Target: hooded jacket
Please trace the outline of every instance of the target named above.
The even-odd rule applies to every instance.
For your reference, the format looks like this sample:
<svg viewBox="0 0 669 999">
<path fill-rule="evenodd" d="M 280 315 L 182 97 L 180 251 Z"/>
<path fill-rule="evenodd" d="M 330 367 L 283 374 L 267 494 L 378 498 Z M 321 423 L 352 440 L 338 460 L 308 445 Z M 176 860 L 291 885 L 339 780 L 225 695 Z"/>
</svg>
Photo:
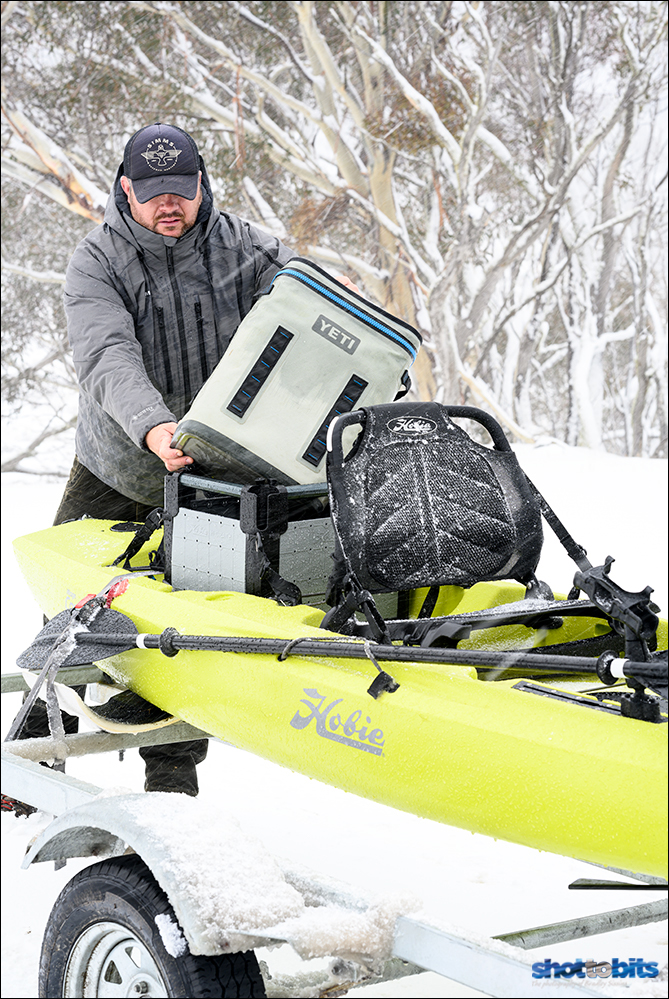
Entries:
<svg viewBox="0 0 669 999">
<path fill-rule="evenodd" d="M 206 170 L 201 158 L 203 200 L 194 226 L 179 238 L 158 235 L 134 221 L 120 182 L 123 166 L 119 168 L 102 223 L 78 244 L 67 269 L 64 298 L 71 347 L 80 388 L 76 449 L 78 460 L 102 481 L 127 497 L 154 506 L 162 505 L 165 464 L 145 447 L 145 435 L 155 425 L 179 420 L 222 356 L 257 295 L 295 254 L 273 237 L 237 217 L 215 209 Z"/>
</svg>

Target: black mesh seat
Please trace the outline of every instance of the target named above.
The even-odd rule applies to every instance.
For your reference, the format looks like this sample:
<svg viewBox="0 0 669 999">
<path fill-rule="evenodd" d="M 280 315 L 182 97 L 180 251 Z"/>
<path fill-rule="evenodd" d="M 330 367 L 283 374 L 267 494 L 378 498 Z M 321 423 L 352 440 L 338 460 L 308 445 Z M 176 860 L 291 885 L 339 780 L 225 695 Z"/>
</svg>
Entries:
<svg viewBox="0 0 669 999">
<path fill-rule="evenodd" d="M 554 597 L 549 587 L 535 578 L 543 541 L 541 499 L 525 476 L 499 424 L 485 412 L 469 407 L 448 407 L 433 403 L 399 403 L 369 407 L 341 417 L 330 428 L 327 465 L 331 510 L 337 544 L 329 597 L 333 607 L 324 620 L 322 627 L 370 635 L 377 640 L 401 639 L 422 644 L 451 643 L 467 636 L 472 627 L 536 621 L 543 601 L 547 610 Z M 509 606 L 506 615 L 499 610 L 431 619 L 440 585 L 470 587 L 477 582 L 512 579 L 526 585 L 526 600 Z M 430 587 L 418 622 L 404 619 L 387 623 L 379 616 L 372 594 Z M 492 438 L 493 448 L 475 442 L 451 417 L 466 417 L 484 427 Z M 364 610 L 368 625 L 356 623 L 355 610 Z M 543 626 L 552 626 L 548 612 Z M 552 605 L 553 626 L 558 626 Z"/>
</svg>

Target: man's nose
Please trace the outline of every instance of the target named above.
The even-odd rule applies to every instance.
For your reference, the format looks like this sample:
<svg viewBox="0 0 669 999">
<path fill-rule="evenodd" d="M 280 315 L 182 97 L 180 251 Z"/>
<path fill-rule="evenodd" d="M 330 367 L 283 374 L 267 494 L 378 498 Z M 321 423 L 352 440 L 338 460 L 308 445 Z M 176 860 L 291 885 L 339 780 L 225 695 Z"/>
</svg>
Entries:
<svg viewBox="0 0 669 999">
<path fill-rule="evenodd" d="M 178 197 L 172 194 L 166 194 L 159 196 L 158 206 L 161 207 L 167 206 L 172 207 L 178 207 L 179 203 Z"/>
</svg>

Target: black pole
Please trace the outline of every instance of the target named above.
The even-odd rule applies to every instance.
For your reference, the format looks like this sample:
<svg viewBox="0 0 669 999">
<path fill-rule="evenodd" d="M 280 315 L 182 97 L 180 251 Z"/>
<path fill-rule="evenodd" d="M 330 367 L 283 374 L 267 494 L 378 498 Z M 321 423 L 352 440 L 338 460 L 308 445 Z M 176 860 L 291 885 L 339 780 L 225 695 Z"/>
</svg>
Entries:
<svg viewBox="0 0 669 999">
<path fill-rule="evenodd" d="M 538 655 L 525 651 L 496 651 L 387 645 L 348 640 L 317 639 L 308 637 L 292 640 L 250 637 L 200 636 L 179 635 L 174 629 L 168 629 L 160 635 L 142 635 L 140 647 L 162 651 L 167 655 L 174 655 L 179 651 L 216 651 L 226 653 L 274 655 L 285 658 L 287 654 L 303 656 L 328 656 L 333 658 L 368 659 L 365 644 L 375 659 L 387 662 L 423 662 L 477 667 L 483 669 L 517 669 L 539 673 L 596 674 L 597 659 L 582 656 Z M 77 639 L 80 644 L 107 645 L 128 650 L 137 646 L 137 636 L 130 634 L 93 634 L 79 633 Z M 658 664 L 625 662 L 625 670 L 643 669 L 644 673 L 662 671 L 666 668 Z"/>
</svg>

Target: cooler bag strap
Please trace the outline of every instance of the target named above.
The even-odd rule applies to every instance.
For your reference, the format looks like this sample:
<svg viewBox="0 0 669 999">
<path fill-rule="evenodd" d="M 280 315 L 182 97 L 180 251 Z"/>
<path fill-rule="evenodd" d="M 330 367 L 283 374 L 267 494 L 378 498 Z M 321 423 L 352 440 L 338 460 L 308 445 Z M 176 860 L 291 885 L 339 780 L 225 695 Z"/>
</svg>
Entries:
<svg viewBox="0 0 669 999">
<path fill-rule="evenodd" d="M 243 417 L 295 335 L 279 326 L 251 368 L 247 376 L 227 407 L 228 411 L 239 417 Z"/>
<path fill-rule="evenodd" d="M 349 380 L 302 456 L 304 460 L 317 467 L 321 462 L 326 453 L 327 447 L 327 433 L 330 425 L 335 418 L 354 409 L 368 383 L 364 378 L 354 374 Z"/>
</svg>

